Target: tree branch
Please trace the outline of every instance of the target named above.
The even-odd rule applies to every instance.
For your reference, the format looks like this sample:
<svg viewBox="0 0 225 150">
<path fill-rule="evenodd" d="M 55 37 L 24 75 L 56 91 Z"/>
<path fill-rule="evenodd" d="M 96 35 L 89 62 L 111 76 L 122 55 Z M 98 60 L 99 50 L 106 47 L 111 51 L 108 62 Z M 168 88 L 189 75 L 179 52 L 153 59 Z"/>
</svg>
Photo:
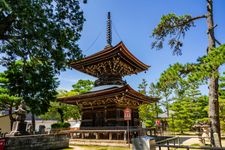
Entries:
<svg viewBox="0 0 225 150">
<path fill-rule="evenodd" d="M 5 33 L 10 30 L 11 27 L 13 22 L 14 22 L 16 17 L 14 16 L 16 15 L 11 14 L 6 17 L 0 20 L 0 40 L 4 40 L 6 37 L 5 38 Z"/>
<path fill-rule="evenodd" d="M 216 38 L 215 41 L 218 45 L 222 45 L 221 44 Z"/>
<path fill-rule="evenodd" d="M 204 18 L 207 18 L 207 15 L 201 15 L 203 16 L 199 16 L 191 18 L 185 22 L 181 23 L 183 24 L 179 24 L 176 26 L 184 26 L 184 25 L 196 20 Z M 175 25 L 174 27 L 176 27 Z"/>
</svg>

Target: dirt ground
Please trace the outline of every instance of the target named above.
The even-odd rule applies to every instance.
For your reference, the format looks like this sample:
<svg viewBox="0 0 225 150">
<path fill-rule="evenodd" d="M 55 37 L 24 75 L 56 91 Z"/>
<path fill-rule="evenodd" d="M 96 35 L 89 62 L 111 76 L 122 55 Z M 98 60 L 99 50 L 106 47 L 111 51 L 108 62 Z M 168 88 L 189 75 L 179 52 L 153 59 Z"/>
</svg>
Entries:
<svg viewBox="0 0 225 150">
<path fill-rule="evenodd" d="M 71 149 L 78 150 L 132 150 L 132 148 L 131 148 L 132 146 L 130 148 L 126 147 L 122 148 L 124 147 L 119 148 L 121 147 L 100 147 L 92 146 L 94 147 L 80 146 L 71 146 L 70 149 L 67 150 L 73 150 Z M 202 144 L 198 138 L 191 138 L 187 140 L 182 143 L 182 145 L 202 145 Z M 225 147 L 225 139 L 223 139 L 222 142 L 222 147 Z M 207 145 L 209 141 L 206 141 L 206 143 Z M 163 148 L 161 149 L 163 150 Z M 165 149 L 167 149 L 166 147 Z"/>
</svg>

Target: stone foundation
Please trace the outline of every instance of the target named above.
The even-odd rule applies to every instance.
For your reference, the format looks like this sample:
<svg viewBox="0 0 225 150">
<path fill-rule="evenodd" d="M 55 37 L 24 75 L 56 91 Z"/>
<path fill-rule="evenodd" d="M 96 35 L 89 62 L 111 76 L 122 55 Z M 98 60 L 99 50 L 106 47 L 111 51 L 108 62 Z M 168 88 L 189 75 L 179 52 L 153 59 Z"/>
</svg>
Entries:
<svg viewBox="0 0 225 150">
<path fill-rule="evenodd" d="M 52 134 L 46 135 L 47 134 L 43 134 L 41 135 L 30 135 L 24 136 L 6 137 L 5 139 L 6 141 L 5 146 L 5 150 L 40 150 L 57 149 L 68 148 L 69 146 L 69 139 L 66 134 L 55 134 L 57 135 Z"/>
<path fill-rule="evenodd" d="M 128 141 L 120 140 L 107 140 L 101 139 L 97 140 L 93 139 L 70 139 L 70 145 L 73 146 L 88 146 L 86 145 L 93 146 L 106 146 L 121 147 L 127 147 L 130 145 L 126 142 Z"/>
</svg>

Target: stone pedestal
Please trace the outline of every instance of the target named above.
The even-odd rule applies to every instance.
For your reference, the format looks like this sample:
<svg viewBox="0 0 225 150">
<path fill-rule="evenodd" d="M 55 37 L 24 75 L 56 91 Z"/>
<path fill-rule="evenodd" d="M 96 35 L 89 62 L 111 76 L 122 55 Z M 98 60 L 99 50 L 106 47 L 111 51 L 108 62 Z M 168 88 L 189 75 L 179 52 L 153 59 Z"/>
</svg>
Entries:
<svg viewBox="0 0 225 150">
<path fill-rule="evenodd" d="M 25 122 L 16 121 L 13 123 L 13 127 L 11 133 L 6 136 L 15 136 L 28 135 L 29 134 L 26 130 L 27 123 Z"/>
<path fill-rule="evenodd" d="M 18 108 L 19 109 L 15 110 L 16 115 L 15 120 L 17 120 L 13 122 L 12 132 L 11 130 L 10 134 L 5 135 L 7 136 L 17 136 L 26 135 L 30 134 L 26 131 L 27 126 L 27 122 L 25 122 L 26 114 L 26 109 L 25 102 L 23 101 L 21 101 L 21 103 Z"/>
</svg>

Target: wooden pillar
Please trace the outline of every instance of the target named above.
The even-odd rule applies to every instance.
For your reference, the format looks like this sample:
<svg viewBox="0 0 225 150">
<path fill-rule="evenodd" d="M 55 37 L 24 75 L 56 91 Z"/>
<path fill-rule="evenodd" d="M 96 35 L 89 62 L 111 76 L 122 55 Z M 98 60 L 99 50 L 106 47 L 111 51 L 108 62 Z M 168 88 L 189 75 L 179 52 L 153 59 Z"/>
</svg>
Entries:
<svg viewBox="0 0 225 150">
<path fill-rule="evenodd" d="M 116 109 L 116 120 L 120 119 L 119 118 L 120 112 L 118 111 L 120 111 L 117 107 Z M 117 120 L 116 125 L 119 125 Z"/>
<path fill-rule="evenodd" d="M 119 133 L 116 133 L 116 140 L 120 139 L 119 138 Z"/>
<path fill-rule="evenodd" d="M 112 140 L 112 134 L 113 133 L 109 132 L 109 140 Z"/>
<path fill-rule="evenodd" d="M 105 106 L 104 109 L 104 126 L 107 126 L 107 106 Z"/>
<path fill-rule="evenodd" d="M 126 135 L 126 131 L 124 131 L 124 141 L 126 141 L 127 140 Z"/>
<path fill-rule="evenodd" d="M 81 133 L 81 138 L 84 139 L 84 133 Z"/>
<path fill-rule="evenodd" d="M 99 133 L 97 131 L 96 135 L 96 139 L 99 139 Z"/>
</svg>

